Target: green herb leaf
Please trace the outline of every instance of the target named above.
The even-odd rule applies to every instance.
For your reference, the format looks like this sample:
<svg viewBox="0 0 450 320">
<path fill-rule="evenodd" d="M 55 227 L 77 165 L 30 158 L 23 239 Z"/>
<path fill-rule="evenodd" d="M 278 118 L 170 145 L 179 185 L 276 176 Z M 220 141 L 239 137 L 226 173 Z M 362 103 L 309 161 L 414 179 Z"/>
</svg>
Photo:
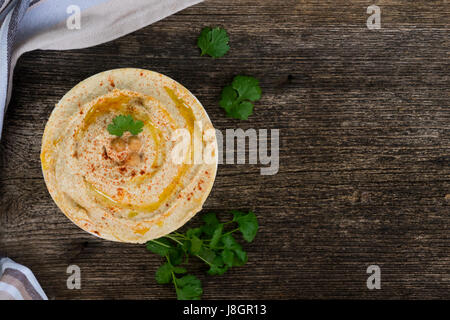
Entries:
<svg viewBox="0 0 450 320">
<path fill-rule="evenodd" d="M 241 248 L 235 248 L 234 251 L 236 258 L 243 264 L 245 264 L 246 263 L 248 258 L 247 257 L 247 253 Z M 234 265 L 236 265 L 235 263 Z"/>
<path fill-rule="evenodd" d="M 210 269 L 208 270 L 208 274 L 211 275 L 223 275 L 228 269 L 228 267 L 227 266 L 223 266 L 211 265 Z"/>
<path fill-rule="evenodd" d="M 172 248 L 169 252 L 169 257 L 170 261 L 173 266 L 176 266 L 182 263 L 183 262 L 184 252 L 184 251 L 181 245 L 177 245 L 176 247 Z"/>
<path fill-rule="evenodd" d="M 239 229 L 242 234 L 244 239 L 248 242 L 252 242 L 254 238 L 256 235 L 258 228 L 258 222 L 255 214 L 251 211 L 247 214 L 243 214 L 242 212 L 236 211 L 237 212 L 233 212 L 234 216 L 233 221 L 237 222 L 239 227 Z"/>
<path fill-rule="evenodd" d="M 203 240 L 200 239 L 195 236 L 194 235 L 191 239 L 191 241 L 190 252 L 195 255 L 199 253 L 201 248 L 202 248 Z"/>
<path fill-rule="evenodd" d="M 216 256 L 213 261 L 214 262 L 210 265 L 210 269 L 208 270 L 208 274 L 211 275 L 221 275 L 225 273 L 228 269 L 228 266 L 224 265 L 224 262 L 221 256 Z"/>
<path fill-rule="evenodd" d="M 158 238 L 160 239 L 152 240 L 148 241 L 146 245 L 147 250 L 148 250 L 163 257 L 164 257 L 169 254 L 172 248 L 172 245 L 170 241 L 165 238 Z"/>
<path fill-rule="evenodd" d="M 218 27 L 212 28 L 206 27 L 202 29 L 202 30 L 197 42 L 198 47 L 201 49 L 201 56 L 207 54 L 214 58 L 222 57 L 227 53 L 230 48 L 228 44 L 229 38 L 225 29 Z"/>
<path fill-rule="evenodd" d="M 216 228 L 213 233 L 209 246 L 214 249 L 215 248 L 216 248 L 221 237 L 224 225 L 222 224 L 220 224 L 216 226 Z"/>
<path fill-rule="evenodd" d="M 203 216 L 204 225 L 194 228 L 188 229 L 185 234 L 178 232 L 174 232 L 162 238 L 148 241 L 147 246 L 148 250 L 166 258 L 166 262 L 157 269 L 155 277 L 157 282 L 161 284 L 172 283 L 175 287 L 178 299 L 188 300 L 195 299 L 200 299 L 203 292 L 200 280 L 192 275 L 188 274 L 180 278 L 177 277 L 178 274 L 186 274 L 187 270 L 183 265 L 188 263 L 190 256 L 195 256 L 209 266 L 207 273 L 210 275 L 222 275 L 230 268 L 244 265 L 248 259 L 247 254 L 236 240 L 232 234 L 235 232 L 240 231 L 246 241 L 253 241 L 258 228 L 258 223 L 256 217 L 253 212 L 245 212 L 232 210 L 233 220 L 221 223 L 215 213 L 209 213 Z M 227 227 L 234 223 L 239 227 Z"/>
<path fill-rule="evenodd" d="M 162 265 L 157 269 L 155 277 L 158 284 L 163 284 L 170 283 L 172 280 L 172 271 L 173 267 L 168 263 L 166 263 Z"/>
<path fill-rule="evenodd" d="M 234 252 L 228 249 L 224 249 L 226 250 L 223 250 L 221 256 L 224 262 L 228 267 L 232 267 L 233 266 L 234 256 Z"/>
<path fill-rule="evenodd" d="M 238 244 L 234 237 L 230 234 L 227 234 L 222 237 L 222 243 L 223 243 L 225 248 L 233 250 L 240 247 L 239 242 Z"/>
<path fill-rule="evenodd" d="M 172 271 L 177 274 L 182 274 L 187 272 L 187 270 L 185 268 L 181 267 L 173 267 Z"/>
<path fill-rule="evenodd" d="M 186 275 L 181 278 L 177 278 L 176 281 L 177 288 L 176 290 L 177 296 L 179 300 L 199 300 L 203 292 L 201 285 L 201 281 L 193 275 Z"/>
<path fill-rule="evenodd" d="M 210 225 L 214 225 L 214 226 L 220 223 L 215 213 L 210 212 L 210 213 L 205 214 L 202 218 L 202 220 L 206 223 L 204 224 Z"/>
<path fill-rule="evenodd" d="M 213 262 L 216 256 L 216 253 L 212 250 L 204 246 L 202 248 L 201 246 L 200 252 L 196 255 L 198 256 L 203 260 L 210 265 L 214 263 Z"/>
<path fill-rule="evenodd" d="M 226 87 L 222 90 L 221 99 L 219 103 L 222 108 L 226 111 L 227 116 L 236 119 L 247 120 L 249 116 L 253 113 L 253 106 L 252 102 L 259 100 L 261 97 L 261 89 L 259 86 L 259 82 L 255 77 L 239 75 L 234 78 L 232 84 Z"/>
<path fill-rule="evenodd" d="M 231 234 L 227 234 L 222 237 L 222 243 L 223 243 L 226 250 L 230 250 L 234 252 L 234 259 L 232 265 L 235 266 L 240 266 L 244 265 L 247 261 L 247 256 L 246 252 L 242 249 L 242 247 L 235 239 Z"/>
<path fill-rule="evenodd" d="M 186 235 L 189 238 L 193 238 L 191 237 L 195 236 L 199 237 L 200 236 L 202 232 L 202 228 L 198 227 L 199 228 L 194 228 L 187 230 Z"/>
<path fill-rule="evenodd" d="M 209 213 L 203 216 L 203 221 L 206 223 L 204 224 L 206 225 L 202 226 L 202 231 L 207 235 L 211 237 L 220 222 L 217 218 L 215 213 Z"/>
<path fill-rule="evenodd" d="M 134 121 L 133 117 L 130 115 L 120 115 L 113 118 L 112 123 L 108 125 L 107 129 L 110 134 L 120 137 L 122 136 L 124 132 L 129 131 L 131 134 L 136 135 L 142 132 L 144 124 L 142 121 L 138 120 Z"/>
<path fill-rule="evenodd" d="M 255 101 L 261 99 L 261 90 L 259 86 L 259 80 L 253 77 L 249 76 L 238 75 L 233 79 L 232 86 L 238 93 L 240 99 L 245 99 L 251 101 Z"/>
</svg>

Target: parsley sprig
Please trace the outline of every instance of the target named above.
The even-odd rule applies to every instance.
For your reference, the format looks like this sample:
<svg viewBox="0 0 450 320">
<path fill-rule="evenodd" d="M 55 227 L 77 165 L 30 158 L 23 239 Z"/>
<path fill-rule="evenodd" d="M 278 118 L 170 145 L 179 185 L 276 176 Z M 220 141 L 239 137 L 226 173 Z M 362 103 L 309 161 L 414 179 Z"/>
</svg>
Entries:
<svg viewBox="0 0 450 320">
<path fill-rule="evenodd" d="M 227 116 L 236 119 L 247 120 L 249 116 L 253 113 L 253 106 L 252 102 L 259 100 L 261 97 L 261 89 L 259 85 L 259 80 L 250 76 L 239 75 L 233 78 L 232 84 L 224 88 L 221 94 L 221 99 L 219 103 L 222 108 L 225 109 Z"/>
<path fill-rule="evenodd" d="M 202 30 L 197 42 L 198 47 L 201 49 L 201 54 L 202 56 L 206 54 L 214 58 L 222 57 L 227 53 L 230 48 L 228 44 L 229 38 L 225 29 L 218 27 L 212 28 L 206 27 L 202 29 Z"/>
<path fill-rule="evenodd" d="M 232 210 L 233 219 L 225 222 L 220 222 L 215 213 L 209 213 L 203 216 L 203 225 L 199 227 L 188 229 L 186 233 L 174 232 L 164 237 L 147 242 L 146 246 L 148 250 L 165 258 L 166 262 L 156 270 L 156 281 L 160 284 L 173 283 L 178 300 L 195 300 L 200 299 L 203 292 L 200 280 L 193 275 L 187 273 L 187 269 L 181 266 L 187 264 L 190 256 L 195 256 L 204 262 L 209 268 L 207 272 L 210 275 L 221 275 L 231 268 L 244 265 L 248 259 L 247 254 L 233 236 L 235 232 L 239 231 L 246 242 L 252 242 L 256 235 L 258 228 L 258 222 L 255 214 L 251 211 L 246 213 L 241 211 Z M 235 228 L 231 228 L 232 224 L 237 225 Z"/>
<path fill-rule="evenodd" d="M 131 134 L 136 135 L 142 132 L 144 124 L 140 119 L 135 121 L 131 115 L 119 115 L 112 119 L 112 123 L 108 125 L 107 129 L 110 134 L 120 137 L 122 136 L 124 132 L 129 131 Z"/>
</svg>

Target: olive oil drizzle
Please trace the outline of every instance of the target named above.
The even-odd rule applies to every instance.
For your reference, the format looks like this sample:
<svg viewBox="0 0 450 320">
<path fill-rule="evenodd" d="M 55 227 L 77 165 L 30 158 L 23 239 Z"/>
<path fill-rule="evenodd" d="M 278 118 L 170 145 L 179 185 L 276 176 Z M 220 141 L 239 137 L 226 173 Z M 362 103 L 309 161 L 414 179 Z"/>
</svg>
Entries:
<svg viewBox="0 0 450 320">
<path fill-rule="evenodd" d="M 157 201 L 141 205 L 136 205 L 128 203 L 124 203 L 117 201 L 107 194 L 96 188 L 90 183 L 86 181 L 85 182 L 91 191 L 104 202 L 118 207 L 133 210 L 127 215 L 131 218 L 137 216 L 138 212 L 149 212 L 154 211 L 160 207 L 172 194 L 176 187 L 179 186 L 182 178 L 191 165 L 184 163 L 179 168 L 177 174 L 166 188 L 160 194 Z M 171 88 L 164 87 L 167 93 L 174 103 L 181 116 L 182 116 L 190 133 L 190 143 L 191 147 L 187 156 L 187 158 L 193 159 L 193 135 L 195 116 L 191 108 L 187 106 L 183 99 L 179 98 Z M 112 109 L 122 111 L 127 102 L 119 98 L 113 103 L 107 103 L 106 106 L 102 106 L 97 109 L 93 107 L 86 116 L 88 125 L 92 123 L 103 112 L 107 112 Z M 150 125 L 151 128 L 154 128 L 147 116 L 140 119 L 144 122 L 144 125 Z M 144 181 L 138 181 L 141 183 Z"/>
</svg>

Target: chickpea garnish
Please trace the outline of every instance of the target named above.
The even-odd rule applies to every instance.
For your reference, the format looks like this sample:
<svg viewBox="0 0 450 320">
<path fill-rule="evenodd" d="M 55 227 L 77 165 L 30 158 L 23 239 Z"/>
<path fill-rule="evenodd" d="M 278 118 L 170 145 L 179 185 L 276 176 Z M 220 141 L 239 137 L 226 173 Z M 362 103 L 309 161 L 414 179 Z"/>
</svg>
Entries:
<svg viewBox="0 0 450 320">
<path fill-rule="evenodd" d="M 126 161 L 126 164 L 130 166 L 138 166 L 141 161 L 139 154 L 135 153 L 131 153 L 128 157 Z"/>
<path fill-rule="evenodd" d="M 131 151 L 135 152 L 139 152 L 142 146 L 142 143 L 140 139 L 136 136 L 130 136 L 128 139 L 128 147 Z"/>
<path fill-rule="evenodd" d="M 126 142 L 122 139 L 121 138 L 117 138 L 113 140 L 112 139 L 111 145 L 113 149 L 117 152 L 122 152 L 126 150 L 127 146 Z"/>
</svg>

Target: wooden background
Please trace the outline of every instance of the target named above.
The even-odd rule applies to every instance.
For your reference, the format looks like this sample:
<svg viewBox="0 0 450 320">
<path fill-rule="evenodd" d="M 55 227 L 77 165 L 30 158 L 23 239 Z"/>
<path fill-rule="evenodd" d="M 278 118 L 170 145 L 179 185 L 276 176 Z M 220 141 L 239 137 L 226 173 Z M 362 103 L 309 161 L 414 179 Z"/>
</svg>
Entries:
<svg viewBox="0 0 450 320">
<path fill-rule="evenodd" d="M 322 1 L 233 1 L 211 0 L 192 7 L 120 39 L 88 49 L 65 51 L 35 51 L 24 55 L 18 62 L 14 75 L 14 87 L 1 142 L 0 215 L 0 253 L 32 268 L 50 299 L 89 299 L 174 298 L 173 287 L 155 284 L 154 273 L 161 262 L 160 258 L 147 252 L 143 246 L 102 241 L 81 231 L 59 211 L 46 190 L 39 162 L 40 143 L 45 123 L 55 103 L 75 84 L 97 72 L 120 67 L 139 67 L 161 72 L 181 82 L 200 99 L 218 129 L 235 128 L 280 129 L 280 171 L 274 176 L 260 176 L 260 165 L 220 165 L 213 191 L 205 204 L 205 211 L 224 213 L 231 209 L 253 209 L 258 215 L 261 227 L 255 242 L 248 246 L 249 264 L 219 277 L 206 276 L 200 263 L 194 263 L 193 272 L 203 280 L 205 299 L 382 298 L 450 298 L 450 184 L 449 29 L 450 5 L 444 1 Z M 255 76 L 261 80 L 263 95 L 249 121 L 227 119 L 218 104 L 221 89 L 240 73 Z M 202 27 L 216 25 L 225 26 L 230 36 L 231 50 L 223 59 L 201 58 L 195 41 Z M 371 264 L 380 265 L 382 274 L 382 289 L 370 291 L 366 287 L 366 267 Z M 382 8 L 382 30 L 367 30 L 367 7 L 375 2 Z M 82 271 L 82 290 L 67 290 L 67 264 L 78 264 Z M 198 215 L 189 225 L 199 222 Z"/>
</svg>

